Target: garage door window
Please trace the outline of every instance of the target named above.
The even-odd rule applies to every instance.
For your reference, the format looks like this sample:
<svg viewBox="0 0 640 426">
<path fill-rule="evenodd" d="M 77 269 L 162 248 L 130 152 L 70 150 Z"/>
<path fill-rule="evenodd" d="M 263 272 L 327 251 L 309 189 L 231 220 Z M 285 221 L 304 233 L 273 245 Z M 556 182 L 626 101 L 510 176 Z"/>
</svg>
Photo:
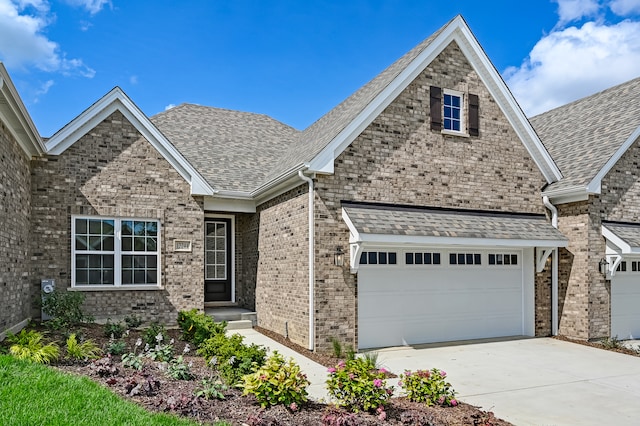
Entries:
<svg viewBox="0 0 640 426">
<path fill-rule="evenodd" d="M 408 265 L 441 265 L 441 254 L 436 252 L 406 252 L 405 255 L 405 263 Z"/>
<path fill-rule="evenodd" d="M 627 270 L 627 263 L 628 262 L 624 261 L 620 263 L 616 269 L 616 272 L 626 272 Z"/>
<path fill-rule="evenodd" d="M 481 258 L 481 253 L 450 253 L 449 258 L 449 265 L 482 265 Z"/>
<path fill-rule="evenodd" d="M 397 252 L 370 251 L 368 252 L 362 252 L 360 259 L 360 265 L 397 265 Z"/>
<path fill-rule="evenodd" d="M 489 265 L 517 265 L 518 263 L 517 254 L 499 253 L 490 253 L 488 256 L 488 261 Z"/>
</svg>

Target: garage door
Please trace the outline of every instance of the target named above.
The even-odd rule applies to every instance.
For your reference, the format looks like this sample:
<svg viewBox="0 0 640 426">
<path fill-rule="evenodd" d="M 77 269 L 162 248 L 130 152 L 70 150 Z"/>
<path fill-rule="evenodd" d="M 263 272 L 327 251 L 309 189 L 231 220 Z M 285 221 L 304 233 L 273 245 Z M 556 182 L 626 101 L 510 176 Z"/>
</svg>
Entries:
<svg viewBox="0 0 640 426">
<path fill-rule="evenodd" d="M 521 251 L 461 250 L 427 250 L 417 251 L 370 251 L 362 253 L 358 275 L 358 336 L 359 348 L 367 348 L 519 335 L 523 335 L 523 272 Z"/>
<path fill-rule="evenodd" d="M 620 264 L 619 269 L 612 278 L 611 287 L 611 336 L 616 336 L 620 339 L 640 338 L 640 261 L 624 261 Z"/>
</svg>

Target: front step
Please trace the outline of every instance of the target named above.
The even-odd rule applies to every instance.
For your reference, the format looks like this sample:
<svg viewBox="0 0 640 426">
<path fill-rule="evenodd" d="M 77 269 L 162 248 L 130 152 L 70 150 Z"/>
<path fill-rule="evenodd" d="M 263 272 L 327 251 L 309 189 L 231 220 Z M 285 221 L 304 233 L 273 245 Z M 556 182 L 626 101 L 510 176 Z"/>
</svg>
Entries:
<svg viewBox="0 0 640 426">
<path fill-rule="evenodd" d="M 226 326 L 227 331 L 245 329 L 249 329 L 253 328 L 253 324 L 251 320 L 235 320 L 227 322 L 227 328 Z"/>
<path fill-rule="evenodd" d="M 233 322 L 241 322 L 248 321 L 251 325 L 250 327 L 257 325 L 257 314 L 247 309 L 234 307 L 220 307 L 218 308 L 205 308 L 205 313 L 212 316 L 216 322 L 220 322 L 225 321 L 229 324 Z M 230 329 L 228 324 L 228 329 Z"/>
</svg>

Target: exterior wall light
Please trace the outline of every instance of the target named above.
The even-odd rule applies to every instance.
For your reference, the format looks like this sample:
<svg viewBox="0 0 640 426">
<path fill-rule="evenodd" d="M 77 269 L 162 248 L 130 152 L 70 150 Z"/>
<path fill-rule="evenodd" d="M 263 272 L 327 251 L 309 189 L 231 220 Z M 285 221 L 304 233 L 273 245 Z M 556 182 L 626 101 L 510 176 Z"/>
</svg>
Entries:
<svg viewBox="0 0 640 426">
<path fill-rule="evenodd" d="M 602 258 L 599 263 L 599 269 L 600 273 L 606 276 L 608 274 L 609 270 L 609 264 L 605 258 Z"/>
<path fill-rule="evenodd" d="M 344 266 L 344 253 L 341 247 L 337 247 L 335 252 L 334 255 L 334 262 L 335 266 L 341 267 Z"/>
</svg>

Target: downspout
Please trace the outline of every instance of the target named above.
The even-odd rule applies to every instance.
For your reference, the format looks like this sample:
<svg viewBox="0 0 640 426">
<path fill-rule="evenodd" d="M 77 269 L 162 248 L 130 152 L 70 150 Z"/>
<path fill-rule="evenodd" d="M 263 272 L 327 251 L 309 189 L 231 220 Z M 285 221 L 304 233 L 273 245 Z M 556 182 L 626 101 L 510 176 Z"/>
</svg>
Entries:
<svg viewBox="0 0 640 426">
<path fill-rule="evenodd" d="M 556 336 L 558 333 L 558 249 L 557 247 L 553 249 L 552 260 L 552 289 L 551 298 L 552 308 L 551 312 L 552 330 L 552 335 Z M 549 209 L 552 215 L 552 226 L 558 230 L 558 213 L 557 209 L 550 201 L 548 196 L 543 196 L 543 204 Z"/>
<path fill-rule="evenodd" d="M 308 231 L 309 237 L 308 252 L 309 272 L 308 270 L 309 280 L 308 284 L 309 298 L 309 330 L 308 332 L 309 336 L 308 349 L 313 352 L 315 348 L 315 333 L 314 296 L 314 284 L 315 280 L 314 265 L 315 258 L 314 253 L 315 246 L 314 243 L 315 226 L 314 213 L 314 186 L 313 179 L 305 175 L 303 170 L 299 170 L 298 175 L 302 180 L 308 183 L 308 223 L 309 227 Z"/>
</svg>

